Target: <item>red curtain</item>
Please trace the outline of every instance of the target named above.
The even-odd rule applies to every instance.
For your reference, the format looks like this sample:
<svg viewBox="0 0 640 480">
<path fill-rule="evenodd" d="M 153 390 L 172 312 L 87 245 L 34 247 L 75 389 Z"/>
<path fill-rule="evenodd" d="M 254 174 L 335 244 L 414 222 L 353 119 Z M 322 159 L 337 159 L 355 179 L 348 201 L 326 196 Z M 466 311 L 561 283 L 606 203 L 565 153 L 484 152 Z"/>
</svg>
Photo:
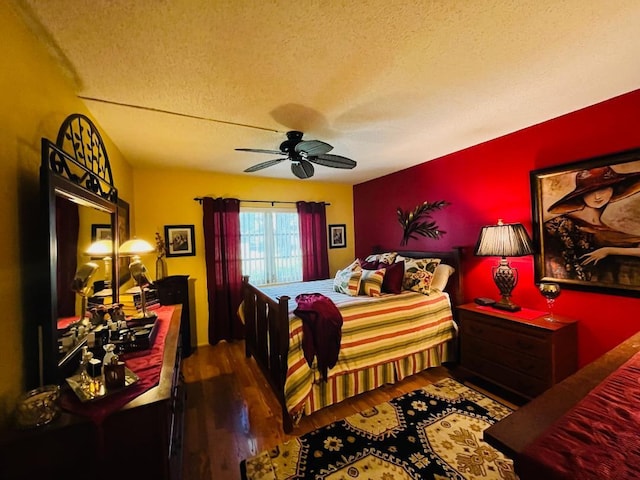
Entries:
<svg viewBox="0 0 640 480">
<path fill-rule="evenodd" d="M 79 213 L 78 204 L 56 195 L 56 225 L 57 247 L 57 297 L 58 309 L 56 313 L 58 317 L 71 317 L 75 316 L 76 295 L 71 286 L 77 268 L 79 225 Z"/>
<path fill-rule="evenodd" d="M 299 219 L 299 226 L 303 260 L 303 281 L 308 281 L 329 278 L 329 272 L 327 238 L 326 211 L 324 202 L 306 202 L 300 201 L 296 203 Z"/>
<path fill-rule="evenodd" d="M 243 326 L 237 314 L 242 297 L 241 249 L 240 242 L 240 222 L 239 217 L 240 203 L 238 199 L 204 197 L 203 202 L 203 219 L 209 312 L 209 326 L 208 333 L 209 343 L 214 345 L 221 340 L 243 339 Z"/>
</svg>

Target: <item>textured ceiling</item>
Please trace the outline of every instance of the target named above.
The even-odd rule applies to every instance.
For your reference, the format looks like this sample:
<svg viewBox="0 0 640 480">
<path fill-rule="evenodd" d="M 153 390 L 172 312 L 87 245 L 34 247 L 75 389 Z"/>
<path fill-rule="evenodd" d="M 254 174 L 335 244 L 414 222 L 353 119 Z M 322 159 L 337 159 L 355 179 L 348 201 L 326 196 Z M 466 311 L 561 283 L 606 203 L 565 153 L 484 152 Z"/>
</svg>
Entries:
<svg viewBox="0 0 640 480">
<path fill-rule="evenodd" d="M 358 183 L 450 153 L 636 89 L 640 87 L 640 2 L 636 0 L 437 0 L 407 1 L 381 0 L 188 0 L 14 0 L 15 7 L 72 81 L 78 95 L 86 99 L 88 109 L 133 166 L 190 168 L 237 174 L 249 166 L 278 156 L 233 151 L 237 147 L 277 149 L 287 130 L 303 130 L 306 139 L 320 139 L 334 146 L 333 153 L 357 160 L 355 170 L 339 170 L 318 166 L 313 180 Z M 287 161 L 251 175 L 293 178 Z M 210 120 L 169 115 L 167 111 Z"/>
</svg>

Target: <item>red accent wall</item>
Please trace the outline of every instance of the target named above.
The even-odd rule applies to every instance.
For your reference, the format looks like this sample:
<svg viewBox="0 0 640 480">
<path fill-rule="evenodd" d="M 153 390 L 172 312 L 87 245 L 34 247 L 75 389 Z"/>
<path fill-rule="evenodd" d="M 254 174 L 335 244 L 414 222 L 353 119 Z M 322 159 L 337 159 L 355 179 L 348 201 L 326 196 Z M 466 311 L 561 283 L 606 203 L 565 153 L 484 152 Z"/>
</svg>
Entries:
<svg viewBox="0 0 640 480">
<path fill-rule="evenodd" d="M 425 201 L 447 200 L 451 205 L 433 215 L 441 229 L 447 232 L 440 240 L 425 239 L 411 240 L 405 249 L 418 250 L 441 250 L 456 246 L 466 246 L 463 268 L 465 297 L 469 300 L 479 296 L 498 298 L 498 291 L 491 277 L 491 268 L 498 259 L 474 257 L 473 250 L 481 227 L 503 218 L 505 223 L 522 222 L 531 234 L 531 203 L 529 171 L 640 147 L 640 89 L 632 92 L 551 120 L 384 177 L 354 186 L 354 205 L 355 251 L 357 256 L 367 255 L 376 245 L 388 250 L 399 249 L 402 230 L 396 215 L 396 208 L 411 209 Z M 554 312 L 579 319 L 579 362 L 581 366 L 595 359 L 640 329 L 640 298 L 581 292 L 565 288 L 555 304 Z M 533 257 L 512 258 L 510 263 L 519 269 L 519 282 L 513 294 L 514 302 L 525 307 L 544 310 L 546 304 L 534 286 Z"/>
</svg>

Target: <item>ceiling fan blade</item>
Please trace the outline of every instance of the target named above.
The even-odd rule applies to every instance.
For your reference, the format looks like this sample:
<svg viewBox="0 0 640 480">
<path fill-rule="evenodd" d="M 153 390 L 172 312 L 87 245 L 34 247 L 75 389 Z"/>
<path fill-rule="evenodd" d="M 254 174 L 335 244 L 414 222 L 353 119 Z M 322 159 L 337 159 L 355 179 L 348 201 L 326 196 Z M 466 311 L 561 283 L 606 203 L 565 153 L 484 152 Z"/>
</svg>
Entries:
<svg viewBox="0 0 640 480">
<path fill-rule="evenodd" d="M 329 167 L 345 169 L 353 169 L 357 164 L 357 162 L 349 158 L 337 155 L 327 154 L 329 155 L 321 155 L 310 157 L 312 156 L 307 157 L 308 161 L 321 165 Z"/>
<path fill-rule="evenodd" d="M 308 141 L 301 141 L 295 145 L 295 152 L 307 154 L 309 156 L 315 156 L 326 153 L 332 150 L 333 148 L 332 146 L 324 142 L 316 140 L 312 140 Z"/>
<path fill-rule="evenodd" d="M 314 173 L 314 168 L 312 164 L 305 160 L 301 159 L 302 160 L 296 162 L 292 162 L 291 169 L 295 176 L 301 179 L 304 179 L 312 177 Z"/>
<path fill-rule="evenodd" d="M 284 153 L 278 150 L 255 149 L 245 148 L 237 148 L 234 150 L 241 151 L 252 152 L 259 153 L 263 153 L 275 155 L 280 155 Z"/>
<path fill-rule="evenodd" d="M 287 160 L 287 158 L 279 158 L 281 159 L 277 159 L 271 160 L 254 165 L 244 170 L 244 172 L 249 173 L 257 171 L 271 166 L 281 162 Z"/>
</svg>

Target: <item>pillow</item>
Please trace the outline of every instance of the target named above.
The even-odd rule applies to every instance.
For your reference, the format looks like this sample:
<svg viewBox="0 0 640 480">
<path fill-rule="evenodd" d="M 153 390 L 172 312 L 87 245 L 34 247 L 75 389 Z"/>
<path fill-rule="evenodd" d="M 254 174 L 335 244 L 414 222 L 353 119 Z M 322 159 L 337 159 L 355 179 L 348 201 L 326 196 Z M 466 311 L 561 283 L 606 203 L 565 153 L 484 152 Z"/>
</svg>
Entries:
<svg viewBox="0 0 640 480">
<path fill-rule="evenodd" d="M 346 271 L 353 271 L 361 269 L 361 262 L 357 257 L 353 262 L 343 269 L 341 270 Z"/>
<path fill-rule="evenodd" d="M 362 270 L 362 274 L 360 286 L 360 292 L 361 294 L 373 297 L 381 297 L 383 280 L 385 276 L 385 268 L 374 270 L 368 270 L 366 269 Z"/>
<path fill-rule="evenodd" d="M 375 262 L 387 264 L 393 264 L 397 256 L 397 252 L 385 252 L 387 253 L 373 254 L 366 257 L 365 261 L 370 262 Z"/>
<path fill-rule="evenodd" d="M 439 264 L 436 268 L 431 282 L 430 289 L 433 291 L 438 291 L 443 292 L 448 282 L 449 277 L 455 272 L 455 269 L 449 265 L 445 264 Z"/>
<path fill-rule="evenodd" d="M 430 287 L 434 273 L 441 260 L 436 258 L 424 258 L 420 259 L 404 258 L 405 266 L 404 273 L 403 288 L 407 290 L 412 290 L 427 295 L 430 293 Z"/>
<path fill-rule="evenodd" d="M 343 293 L 352 296 L 357 296 L 359 293 L 362 274 L 362 269 L 352 270 L 343 269 L 338 271 L 334 279 L 334 290 L 340 293 Z"/>
<path fill-rule="evenodd" d="M 375 261 L 360 260 L 359 259 L 360 265 L 363 269 L 370 270 L 377 270 L 381 262 Z M 386 266 L 386 264 L 384 264 L 380 267 Z"/>
<path fill-rule="evenodd" d="M 382 292 L 389 293 L 397 294 L 401 293 L 403 284 L 405 265 L 404 261 L 400 261 L 390 265 L 380 264 L 380 268 L 385 267 L 385 273 L 382 286 Z"/>
</svg>

